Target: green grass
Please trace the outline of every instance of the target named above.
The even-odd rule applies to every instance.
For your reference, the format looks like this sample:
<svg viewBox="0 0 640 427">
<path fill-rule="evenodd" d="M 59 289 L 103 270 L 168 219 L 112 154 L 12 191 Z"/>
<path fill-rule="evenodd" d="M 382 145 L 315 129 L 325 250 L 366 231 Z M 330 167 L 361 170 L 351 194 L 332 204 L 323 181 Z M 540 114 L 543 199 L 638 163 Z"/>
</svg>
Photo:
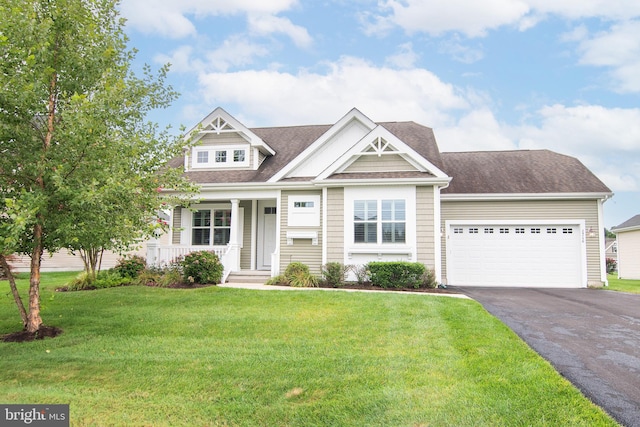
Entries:
<svg viewBox="0 0 640 427">
<path fill-rule="evenodd" d="M 640 293 L 640 280 L 630 280 L 618 279 L 616 274 L 608 274 L 608 280 L 609 286 L 604 289 L 624 292 L 635 293 Z"/>
<path fill-rule="evenodd" d="M 358 293 L 311 291 L 257 291 L 212 287 L 192 290 L 133 287 L 62 293 L 53 292 L 66 275 L 43 276 L 43 317 L 45 324 L 65 329 L 60 337 L 27 343 L 0 343 L 0 403 L 70 403 L 73 426 L 354 426 L 615 426 L 615 422 L 589 401 L 513 333 L 474 301 L 424 295 Z M 0 296 L 0 335 L 20 329 L 19 317 L 4 281 L 7 291 Z"/>
</svg>

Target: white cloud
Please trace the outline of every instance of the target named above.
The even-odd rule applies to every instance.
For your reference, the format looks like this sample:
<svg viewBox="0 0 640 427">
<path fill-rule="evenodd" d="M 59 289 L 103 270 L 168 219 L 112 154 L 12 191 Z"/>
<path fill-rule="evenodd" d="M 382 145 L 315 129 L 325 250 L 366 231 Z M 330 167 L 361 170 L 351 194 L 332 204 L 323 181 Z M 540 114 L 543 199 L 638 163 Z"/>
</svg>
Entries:
<svg viewBox="0 0 640 427">
<path fill-rule="evenodd" d="M 551 15 L 570 20 L 586 18 L 597 18 L 616 21 L 630 19 L 640 16 L 640 2 L 625 0 L 489 0 L 482 1 L 465 0 L 388 0 L 380 3 L 378 14 L 370 16 L 366 30 L 368 34 L 388 31 L 390 27 L 397 26 L 410 33 L 421 32 L 439 36 L 448 32 L 458 32 L 470 37 L 483 37 L 491 30 L 504 26 L 512 26 L 522 31 L 527 30 Z"/>
<path fill-rule="evenodd" d="M 481 49 L 473 48 L 462 43 L 459 36 L 455 35 L 449 39 L 442 42 L 439 47 L 439 52 L 448 55 L 458 62 L 469 64 L 479 61 L 485 56 Z"/>
<path fill-rule="evenodd" d="M 502 150 L 512 150 L 517 148 L 512 139 L 508 137 L 504 130 L 504 126 L 499 123 L 492 112 L 486 108 L 480 108 L 470 112 L 452 125 L 435 130 L 436 135 L 441 151 L 479 151 Z"/>
<path fill-rule="evenodd" d="M 423 69 L 397 70 L 384 67 L 380 68 L 360 59 L 345 57 L 336 63 L 329 64 L 325 74 L 303 71 L 293 74 L 271 70 L 205 74 L 200 77 L 201 91 L 204 97 L 203 101 L 213 106 L 233 104 L 242 105 L 243 114 L 250 125 L 280 125 L 332 123 L 355 106 L 372 119 L 381 121 L 412 120 L 431 126 L 437 126 L 451 123 L 453 111 L 468 109 L 470 105 L 464 94 L 451 85 L 443 82 L 431 72 Z"/>
<path fill-rule="evenodd" d="M 170 38 L 181 38 L 196 35 L 196 29 L 193 23 L 188 17 L 205 17 L 241 14 L 254 15 L 274 15 L 289 10 L 297 4 L 299 0 L 236 0 L 232 1 L 224 0 L 155 0 L 152 4 L 147 0 L 123 0 L 120 7 L 122 15 L 128 20 L 128 26 L 146 34 L 155 34 Z"/>
<path fill-rule="evenodd" d="M 256 34 L 265 35 L 276 33 L 281 33 L 287 35 L 293 41 L 296 46 L 303 48 L 307 48 L 311 46 L 313 40 L 305 28 L 293 24 L 289 19 L 270 15 L 250 15 L 248 21 L 249 23 L 250 31 Z"/>
<path fill-rule="evenodd" d="M 640 92 L 640 20 L 628 21 L 612 25 L 607 31 L 600 32 L 590 37 L 584 31 L 578 30 L 571 33 L 566 38 L 574 36 L 573 40 L 578 42 L 578 50 L 581 55 L 579 62 L 584 65 L 600 66 L 611 68 L 610 74 L 613 79 L 614 89 L 623 92 Z"/>
<path fill-rule="evenodd" d="M 399 45 L 399 52 L 386 58 L 384 62 L 390 66 L 398 68 L 405 69 L 413 68 L 415 63 L 420 57 L 414 52 L 413 47 L 411 42 Z"/>
<path fill-rule="evenodd" d="M 549 149 L 578 157 L 598 176 L 615 191 L 640 191 L 640 117 L 640 109 L 607 108 L 597 105 L 569 107 L 562 105 L 545 106 L 536 113 L 541 122 L 539 126 L 524 126 L 513 129 L 514 136 L 519 142 L 519 148 L 536 149 Z"/>
<path fill-rule="evenodd" d="M 206 54 L 208 63 L 213 70 L 225 71 L 232 66 L 241 66 L 251 64 L 256 57 L 266 56 L 269 52 L 267 48 L 258 44 L 253 43 L 246 38 L 240 35 L 235 35 L 224 41 L 220 47 Z"/>
</svg>

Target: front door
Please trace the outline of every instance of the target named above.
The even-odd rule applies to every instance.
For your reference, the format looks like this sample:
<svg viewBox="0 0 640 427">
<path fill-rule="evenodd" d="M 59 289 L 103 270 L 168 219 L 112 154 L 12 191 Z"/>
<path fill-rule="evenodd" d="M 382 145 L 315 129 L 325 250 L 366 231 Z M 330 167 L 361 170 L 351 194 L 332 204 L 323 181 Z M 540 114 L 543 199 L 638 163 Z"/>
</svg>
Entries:
<svg viewBox="0 0 640 427">
<path fill-rule="evenodd" d="M 271 269 L 271 257 L 276 248 L 276 228 L 277 214 L 275 201 L 258 201 L 257 258 L 257 269 Z"/>
</svg>

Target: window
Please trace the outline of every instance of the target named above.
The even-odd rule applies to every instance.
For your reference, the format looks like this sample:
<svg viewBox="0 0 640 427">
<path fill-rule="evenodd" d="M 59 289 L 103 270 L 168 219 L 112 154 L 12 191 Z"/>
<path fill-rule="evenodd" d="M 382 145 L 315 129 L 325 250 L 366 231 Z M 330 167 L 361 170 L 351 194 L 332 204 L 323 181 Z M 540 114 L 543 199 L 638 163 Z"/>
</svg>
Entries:
<svg viewBox="0 0 640 427">
<path fill-rule="evenodd" d="M 540 228 L 531 228 L 531 234 L 540 234 Z"/>
<path fill-rule="evenodd" d="M 492 234 L 494 233 L 494 229 L 492 228 L 484 228 L 484 233 L 487 234 Z"/>
<path fill-rule="evenodd" d="M 500 228 L 499 232 L 501 233 L 499 234 L 509 234 L 510 231 L 509 228 Z"/>
<path fill-rule="evenodd" d="M 204 163 L 208 163 L 209 153 L 208 151 L 198 151 L 197 154 L 197 163 L 201 164 Z"/>
<path fill-rule="evenodd" d="M 573 234 L 573 229 L 571 228 L 563 228 L 562 230 L 563 234 Z"/>
<path fill-rule="evenodd" d="M 381 205 L 381 211 L 382 243 L 405 243 L 405 200 L 382 200 Z"/>
<path fill-rule="evenodd" d="M 215 162 L 218 163 L 226 163 L 227 159 L 227 151 L 225 150 L 223 151 L 216 151 L 215 154 Z"/>
<path fill-rule="evenodd" d="M 478 234 L 478 228 L 469 228 L 469 233 L 472 234 Z"/>
<path fill-rule="evenodd" d="M 313 208 L 314 206 L 314 202 L 312 201 L 300 201 L 298 202 L 294 202 L 294 208 Z"/>
<path fill-rule="evenodd" d="M 211 227 L 211 211 L 207 210 L 200 210 L 193 213 L 192 232 L 192 245 L 210 245 L 210 239 L 211 235 L 210 231 Z"/>
<path fill-rule="evenodd" d="M 379 204 L 377 200 L 354 200 L 354 243 L 369 243 L 374 244 L 383 243 L 406 243 L 406 205 L 405 200 L 381 200 Z"/>
<path fill-rule="evenodd" d="M 525 229 L 523 228 L 515 228 L 515 233 L 518 234 L 523 234 L 525 233 Z"/>
<path fill-rule="evenodd" d="M 210 210 L 200 210 L 193 212 L 192 221 L 192 245 L 211 245 L 211 239 L 213 234 L 213 245 L 224 245 L 228 244 L 230 240 L 231 222 L 231 210 L 226 209 L 216 210 Z M 212 221 L 212 212 L 213 214 L 213 224 Z"/>
<path fill-rule="evenodd" d="M 453 230 L 454 234 L 463 234 L 464 232 L 463 228 L 454 228 Z"/>
<path fill-rule="evenodd" d="M 556 234 L 557 231 L 556 228 L 547 228 L 546 230 L 547 234 Z"/>
<path fill-rule="evenodd" d="M 356 200 L 354 203 L 354 242 L 359 243 L 377 243 L 377 200 Z"/>
<path fill-rule="evenodd" d="M 233 161 L 236 163 L 245 161 L 245 150 L 234 150 L 233 153 Z"/>
</svg>

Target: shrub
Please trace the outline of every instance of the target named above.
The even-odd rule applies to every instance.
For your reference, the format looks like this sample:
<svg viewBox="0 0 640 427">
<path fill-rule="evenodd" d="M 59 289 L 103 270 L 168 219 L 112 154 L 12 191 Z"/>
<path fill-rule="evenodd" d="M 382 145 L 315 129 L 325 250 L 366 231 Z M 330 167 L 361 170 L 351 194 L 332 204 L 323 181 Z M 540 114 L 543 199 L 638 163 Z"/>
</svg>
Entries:
<svg viewBox="0 0 640 427">
<path fill-rule="evenodd" d="M 612 258 L 606 258 L 606 270 L 608 274 L 615 272 L 617 269 L 617 260 Z"/>
<path fill-rule="evenodd" d="M 134 280 L 128 277 L 123 277 L 117 272 L 111 270 L 109 271 L 100 271 L 95 278 L 85 272 L 80 273 L 79 275 L 66 286 L 66 290 L 73 291 L 99 289 L 130 285 L 131 285 Z"/>
<path fill-rule="evenodd" d="M 289 280 L 295 276 L 301 274 L 310 274 L 309 267 L 301 262 L 291 262 L 285 270 L 284 275 L 287 280 Z"/>
<path fill-rule="evenodd" d="M 138 255 L 134 255 L 129 257 L 121 258 L 113 269 L 115 271 L 122 277 L 126 277 L 134 279 L 146 268 L 146 259 Z"/>
<path fill-rule="evenodd" d="M 350 268 L 347 266 L 339 262 L 329 262 L 322 267 L 322 275 L 324 283 L 328 285 L 328 286 L 337 287 L 343 286 L 345 282 L 347 274 Z"/>
<path fill-rule="evenodd" d="M 369 272 L 367 268 L 367 267 L 366 263 L 365 265 L 356 265 L 352 267 L 352 271 L 354 272 L 358 284 L 363 284 L 370 281 Z"/>
<path fill-rule="evenodd" d="M 416 262 L 372 262 L 367 265 L 370 275 L 372 285 L 384 288 L 400 288 L 409 287 L 418 288 L 422 282 L 422 277 L 425 272 L 425 268 L 424 264 Z"/>
<path fill-rule="evenodd" d="M 275 286 L 279 285 L 283 286 L 287 286 L 290 284 L 289 283 L 285 276 L 281 274 L 281 275 L 276 276 L 269 279 L 264 285 Z"/>
<path fill-rule="evenodd" d="M 179 264 L 182 269 L 183 277 L 186 283 L 213 284 L 217 284 L 221 282 L 224 268 L 217 255 L 211 251 L 196 251 L 183 257 Z"/>
<path fill-rule="evenodd" d="M 422 277 L 421 285 L 420 286 L 421 288 L 434 289 L 438 286 L 435 275 L 435 271 L 427 268 L 423 274 Z"/>
</svg>

